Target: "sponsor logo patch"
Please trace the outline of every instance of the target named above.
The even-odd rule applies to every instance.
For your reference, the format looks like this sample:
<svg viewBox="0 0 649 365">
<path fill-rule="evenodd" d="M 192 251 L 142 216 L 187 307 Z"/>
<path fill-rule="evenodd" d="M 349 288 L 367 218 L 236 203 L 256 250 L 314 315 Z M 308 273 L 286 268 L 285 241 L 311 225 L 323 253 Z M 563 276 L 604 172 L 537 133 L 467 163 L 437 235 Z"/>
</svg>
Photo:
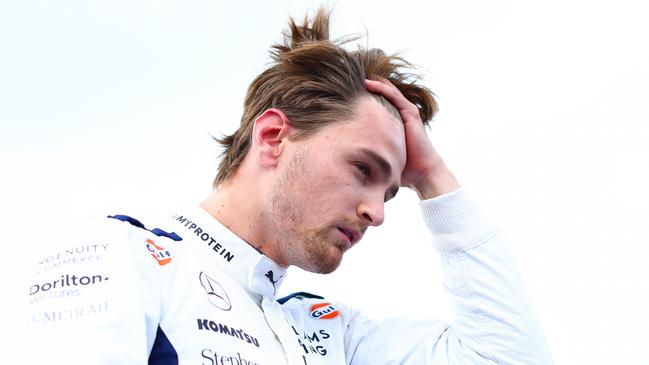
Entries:
<svg viewBox="0 0 649 365">
<path fill-rule="evenodd" d="M 188 218 L 184 216 L 180 215 L 174 215 L 173 217 L 178 223 L 183 225 L 183 227 L 192 232 L 217 254 L 228 262 L 229 262 L 234 258 L 234 254 L 224 247 L 221 243 L 216 241 L 209 232 L 206 231 L 196 223 L 192 221 Z"/>
<path fill-rule="evenodd" d="M 279 278 L 278 277 L 275 281 L 274 276 L 274 272 L 271 270 L 269 270 L 265 275 L 265 276 L 273 286 L 274 291 L 273 293 L 273 297 L 276 293 L 276 285 L 283 276 L 282 274 Z"/>
<path fill-rule="evenodd" d="M 325 341 L 331 337 L 330 334 L 323 329 L 317 330 L 319 331 L 299 332 L 294 326 L 290 326 L 297 337 L 297 339 L 299 344 L 303 349 L 306 355 L 314 354 L 318 354 L 322 356 L 327 356 L 328 352 L 327 348 L 323 345 Z"/>
<path fill-rule="evenodd" d="M 310 307 L 310 317 L 317 319 L 332 319 L 338 317 L 340 314 L 338 310 L 329 303 L 325 302 L 326 303 L 321 303 L 315 304 Z"/>
<path fill-rule="evenodd" d="M 218 323 L 214 321 L 206 319 L 197 319 L 198 330 L 209 331 L 213 332 L 231 336 L 239 339 L 240 340 L 258 347 L 260 346 L 257 338 L 247 333 L 242 329 L 226 325 L 222 323 Z"/>
<path fill-rule="evenodd" d="M 211 304 L 220 309 L 225 311 L 229 311 L 232 307 L 231 301 L 222 286 L 216 281 L 208 276 L 202 271 L 199 275 L 199 279 L 202 286 L 206 292 L 208 300 Z"/>
<path fill-rule="evenodd" d="M 109 302 L 106 301 L 100 302 L 62 309 L 42 311 L 31 313 L 28 318 L 28 324 L 38 324 L 56 322 L 60 322 L 70 320 L 75 320 L 80 318 L 101 315 L 109 310 Z"/>
<path fill-rule="evenodd" d="M 154 243 L 151 239 L 146 239 L 146 247 L 149 252 L 153 258 L 157 261 L 160 266 L 163 266 L 171 262 L 173 257 L 171 251 L 168 250 Z"/>
<path fill-rule="evenodd" d="M 68 265 L 84 264 L 91 262 L 96 262 L 101 260 L 102 256 L 108 248 L 108 243 L 89 243 L 87 244 L 81 244 L 67 248 L 45 256 L 40 259 L 34 266 L 35 272 L 39 274 L 61 268 Z"/>
<path fill-rule="evenodd" d="M 29 291 L 29 301 L 32 305 L 43 301 L 54 300 L 65 298 L 76 297 L 80 296 L 85 289 L 82 287 L 88 287 L 96 285 L 109 280 L 109 277 L 101 275 L 95 275 L 91 274 L 87 275 L 63 274 L 59 278 L 31 285 Z"/>
<path fill-rule="evenodd" d="M 226 364 L 237 365 L 260 365 L 260 363 L 254 361 L 242 356 L 246 356 L 238 352 L 236 355 L 229 354 L 225 354 L 213 349 L 206 348 L 201 351 L 201 355 L 204 359 L 209 360 L 211 365 L 222 365 Z M 207 364 L 204 361 L 203 364 Z"/>
<path fill-rule="evenodd" d="M 83 286 L 94 285 L 108 280 L 108 278 L 101 275 L 78 276 L 76 275 L 65 274 L 60 276 L 58 279 L 39 284 L 35 284 L 30 287 L 29 295 L 31 296 L 41 292 L 46 292 L 55 289 L 61 289 L 79 286 Z"/>
</svg>

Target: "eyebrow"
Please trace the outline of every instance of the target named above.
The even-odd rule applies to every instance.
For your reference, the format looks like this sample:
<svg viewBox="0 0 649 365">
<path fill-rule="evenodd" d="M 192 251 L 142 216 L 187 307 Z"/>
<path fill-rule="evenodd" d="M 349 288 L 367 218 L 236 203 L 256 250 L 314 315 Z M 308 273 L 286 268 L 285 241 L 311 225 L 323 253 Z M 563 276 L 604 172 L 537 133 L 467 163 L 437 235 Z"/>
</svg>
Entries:
<svg viewBox="0 0 649 365">
<path fill-rule="evenodd" d="M 358 151 L 371 159 L 379 166 L 382 173 L 385 178 L 389 178 L 392 173 L 392 169 L 389 163 L 381 156 L 375 152 L 369 149 L 365 148 L 358 148 Z M 397 193 L 399 189 L 399 185 L 393 185 L 390 189 L 390 194 L 389 198 L 393 198 Z"/>
</svg>

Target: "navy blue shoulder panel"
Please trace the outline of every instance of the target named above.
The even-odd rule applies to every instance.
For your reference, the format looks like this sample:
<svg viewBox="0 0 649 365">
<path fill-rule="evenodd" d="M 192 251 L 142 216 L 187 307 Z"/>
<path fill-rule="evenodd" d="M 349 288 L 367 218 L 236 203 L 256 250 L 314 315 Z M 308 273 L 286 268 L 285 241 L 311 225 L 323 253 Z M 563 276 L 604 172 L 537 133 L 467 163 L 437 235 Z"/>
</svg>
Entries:
<svg viewBox="0 0 649 365">
<path fill-rule="evenodd" d="M 129 216 L 123 215 L 110 215 L 106 217 L 108 218 L 116 219 L 122 221 L 127 222 L 134 226 L 151 232 L 157 236 L 162 237 L 166 237 L 171 239 L 175 241 L 180 241 L 183 239 L 174 232 L 169 233 L 161 229 L 157 228 L 150 230 L 145 227 L 143 223 L 136 219 Z"/>
<path fill-rule="evenodd" d="M 289 300 L 293 298 L 298 298 L 319 299 L 323 299 L 325 298 L 314 294 L 313 294 L 306 292 L 297 292 L 289 295 L 285 297 L 278 299 L 277 300 L 278 303 L 283 304 L 287 302 Z"/>
<path fill-rule="evenodd" d="M 111 218 L 130 223 L 132 225 L 139 228 L 146 229 L 143 223 L 142 223 L 138 220 L 129 216 L 123 215 L 116 215 L 110 216 L 109 214 L 108 218 Z"/>
<path fill-rule="evenodd" d="M 174 232 L 170 233 L 158 228 L 153 228 L 155 229 L 149 230 L 153 233 L 158 236 L 161 236 L 169 238 L 175 241 L 181 241 L 182 239 L 181 237 Z"/>
<path fill-rule="evenodd" d="M 159 326 L 158 327 L 155 340 L 148 361 L 148 365 L 178 365 L 179 361 L 177 352 L 165 334 Z"/>
</svg>

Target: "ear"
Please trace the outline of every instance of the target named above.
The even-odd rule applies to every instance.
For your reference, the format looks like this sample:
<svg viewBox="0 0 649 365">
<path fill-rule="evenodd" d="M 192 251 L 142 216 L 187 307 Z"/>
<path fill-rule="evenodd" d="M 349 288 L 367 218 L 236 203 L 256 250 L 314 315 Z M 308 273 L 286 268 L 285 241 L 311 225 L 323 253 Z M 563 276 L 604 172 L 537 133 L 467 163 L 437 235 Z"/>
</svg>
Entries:
<svg viewBox="0 0 649 365">
<path fill-rule="evenodd" d="M 252 135 L 253 150 L 262 166 L 267 167 L 275 167 L 282 150 L 282 143 L 290 134 L 292 127 L 288 118 L 280 109 L 271 108 L 266 110 L 259 116 L 255 120 Z"/>
</svg>

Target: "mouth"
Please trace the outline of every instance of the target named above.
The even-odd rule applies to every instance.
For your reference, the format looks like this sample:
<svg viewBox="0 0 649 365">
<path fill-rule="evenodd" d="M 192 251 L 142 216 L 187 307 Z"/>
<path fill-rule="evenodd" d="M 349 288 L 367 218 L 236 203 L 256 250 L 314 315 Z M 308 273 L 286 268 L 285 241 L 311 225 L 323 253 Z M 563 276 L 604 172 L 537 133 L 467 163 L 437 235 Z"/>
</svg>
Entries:
<svg viewBox="0 0 649 365">
<path fill-rule="evenodd" d="M 350 247 L 352 246 L 360 240 L 363 234 L 358 231 L 345 227 L 337 227 L 337 229 L 347 237 Z"/>
</svg>

